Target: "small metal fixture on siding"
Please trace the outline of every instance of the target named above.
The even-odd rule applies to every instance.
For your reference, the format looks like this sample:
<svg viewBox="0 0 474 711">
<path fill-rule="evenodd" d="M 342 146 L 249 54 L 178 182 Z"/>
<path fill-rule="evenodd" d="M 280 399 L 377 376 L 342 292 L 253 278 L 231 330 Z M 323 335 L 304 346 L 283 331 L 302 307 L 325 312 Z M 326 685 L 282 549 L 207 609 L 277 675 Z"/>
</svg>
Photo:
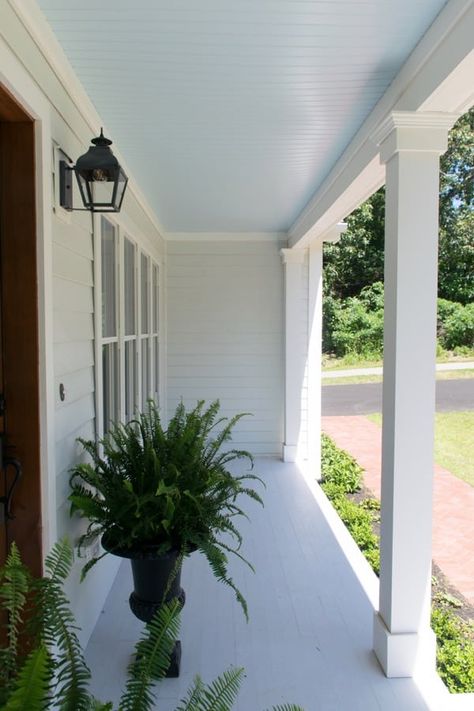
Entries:
<svg viewBox="0 0 474 711">
<path fill-rule="evenodd" d="M 94 212 L 120 212 L 127 184 L 128 178 L 110 148 L 112 141 L 104 137 L 102 128 L 99 136 L 91 141 L 93 146 L 89 147 L 88 151 L 77 159 L 76 166 L 71 166 L 64 160 L 60 160 L 60 205 L 67 210 L 84 209 Z M 73 184 L 72 175 L 75 172 L 84 208 L 73 208 Z"/>
</svg>

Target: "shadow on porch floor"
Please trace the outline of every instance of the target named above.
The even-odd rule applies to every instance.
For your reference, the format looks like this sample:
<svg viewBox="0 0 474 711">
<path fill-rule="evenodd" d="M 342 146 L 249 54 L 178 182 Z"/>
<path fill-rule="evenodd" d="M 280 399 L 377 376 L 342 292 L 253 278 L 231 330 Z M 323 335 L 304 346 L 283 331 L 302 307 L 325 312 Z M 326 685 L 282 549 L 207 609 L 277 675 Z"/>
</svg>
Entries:
<svg viewBox="0 0 474 711">
<path fill-rule="evenodd" d="M 371 650 L 373 606 L 343 552 L 317 501 L 297 466 L 274 460 L 259 459 L 255 468 L 267 484 L 264 509 L 251 502 L 250 522 L 242 522 L 246 555 L 257 569 L 255 575 L 239 562 L 233 565 L 234 578 L 248 601 L 250 620 L 248 625 L 230 590 L 214 580 L 205 560 L 197 553 L 185 562 L 182 582 L 188 596 L 182 618 L 181 635 L 183 654 L 180 679 L 163 681 L 159 688 L 157 708 L 161 711 L 172 711 L 197 672 L 208 682 L 231 665 L 246 667 L 246 675 L 235 711 L 261 711 L 282 702 L 297 702 L 307 711 L 419 711 L 435 708 L 412 679 L 386 679 Z M 127 560 L 122 565 L 85 653 L 93 674 L 93 692 L 103 700 L 117 700 L 123 687 L 131 651 L 142 626 L 128 609 L 128 597 L 131 590 L 131 573 Z"/>
</svg>

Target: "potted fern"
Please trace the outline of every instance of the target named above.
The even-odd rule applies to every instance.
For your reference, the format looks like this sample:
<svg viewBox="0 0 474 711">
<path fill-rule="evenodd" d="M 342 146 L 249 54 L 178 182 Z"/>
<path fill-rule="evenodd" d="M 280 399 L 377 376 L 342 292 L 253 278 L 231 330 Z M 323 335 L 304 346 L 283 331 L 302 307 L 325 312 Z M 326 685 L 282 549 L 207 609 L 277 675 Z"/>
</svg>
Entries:
<svg viewBox="0 0 474 711">
<path fill-rule="evenodd" d="M 71 513 L 79 513 L 89 520 L 88 528 L 79 541 L 80 549 L 100 535 L 105 551 L 131 560 L 135 588 L 130 597 L 130 608 L 140 620 L 149 621 L 163 602 L 178 597 L 184 605 L 184 594 L 179 584 L 182 559 L 197 549 L 205 555 L 216 578 L 232 588 L 247 617 L 246 601 L 228 573 L 228 554 L 234 554 L 252 567 L 239 551 L 242 539 L 235 522 L 236 517 L 245 515 L 238 500 L 246 496 L 262 504 L 259 494 L 249 485 L 249 481 L 262 480 L 250 473 L 233 476 L 227 467 L 235 460 L 244 459 L 253 467 L 252 455 L 247 451 L 224 448 L 235 425 L 244 415 L 239 414 L 230 419 L 219 416 L 219 402 L 215 401 L 206 407 L 204 401 L 199 401 L 194 409 L 189 411 L 180 403 L 168 425 L 164 430 L 157 407 L 150 401 L 146 411 L 127 424 L 115 424 L 101 442 L 79 439 L 92 461 L 76 465 L 71 474 Z M 99 558 L 94 558 L 82 568 L 84 575 Z"/>
</svg>

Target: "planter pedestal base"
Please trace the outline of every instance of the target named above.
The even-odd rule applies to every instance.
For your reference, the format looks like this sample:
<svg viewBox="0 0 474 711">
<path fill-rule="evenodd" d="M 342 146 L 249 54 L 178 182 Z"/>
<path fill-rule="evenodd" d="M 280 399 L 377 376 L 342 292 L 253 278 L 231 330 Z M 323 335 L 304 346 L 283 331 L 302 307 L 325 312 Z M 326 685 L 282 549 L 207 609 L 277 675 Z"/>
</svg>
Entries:
<svg viewBox="0 0 474 711">
<path fill-rule="evenodd" d="M 137 618 L 144 622 L 150 622 L 153 617 L 160 607 L 160 603 L 153 601 L 144 600 L 138 597 L 135 592 L 132 592 L 129 598 L 130 609 Z M 182 651 L 181 640 L 176 640 L 170 659 L 170 665 L 165 675 L 166 678 L 175 678 L 179 677 Z M 186 597 L 184 591 L 181 587 L 177 597 L 181 605 L 184 606 Z"/>
</svg>

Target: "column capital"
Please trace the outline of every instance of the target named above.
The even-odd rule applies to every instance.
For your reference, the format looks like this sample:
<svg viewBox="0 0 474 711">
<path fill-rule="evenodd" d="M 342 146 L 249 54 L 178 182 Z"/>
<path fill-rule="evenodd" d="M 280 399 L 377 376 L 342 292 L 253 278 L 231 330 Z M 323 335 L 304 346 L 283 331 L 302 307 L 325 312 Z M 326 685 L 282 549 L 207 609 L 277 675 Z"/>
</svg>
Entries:
<svg viewBox="0 0 474 711">
<path fill-rule="evenodd" d="M 305 249 L 284 248 L 280 250 L 281 257 L 284 264 L 301 264 L 304 262 L 306 251 Z"/>
<path fill-rule="evenodd" d="M 424 153 L 431 153 L 439 155 L 445 152 L 447 147 L 448 132 L 458 118 L 458 114 L 436 112 L 393 111 L 381 122 L 372 135 L 372 141 L 380 147 L 380 160 L 385 163 L 392 158 L 395 153 L 405 151 Z"/>
</svg>

